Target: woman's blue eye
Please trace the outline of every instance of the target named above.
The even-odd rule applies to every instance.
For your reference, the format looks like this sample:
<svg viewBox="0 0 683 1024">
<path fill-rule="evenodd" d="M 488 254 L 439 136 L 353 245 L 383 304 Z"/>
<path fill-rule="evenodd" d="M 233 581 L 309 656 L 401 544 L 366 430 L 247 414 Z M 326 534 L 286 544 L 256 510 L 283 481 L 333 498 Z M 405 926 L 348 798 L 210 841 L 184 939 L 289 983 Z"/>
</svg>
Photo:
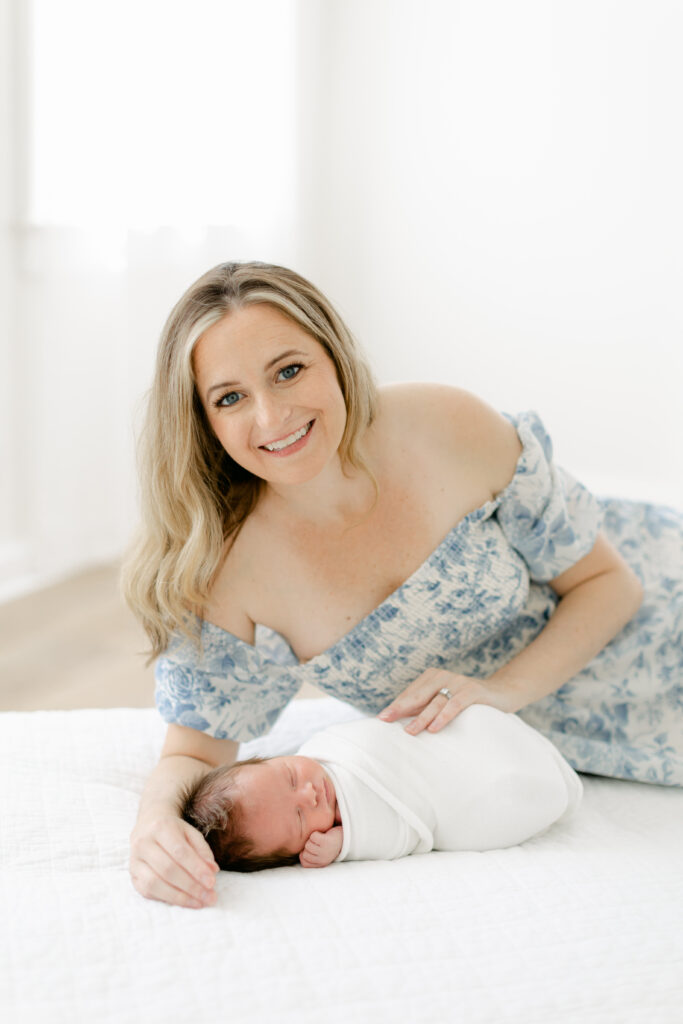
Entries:
<svg viewBox="0 0 683 1024">
<path fill-rule="evenodd" d="M 286 380 L 290 380 L 294 378 L 299 372 L 301 368 L 301 364 L 292 364 L 278 371 L 278 376 L 282 377 Z"/>
<path fill-rule="evenodd" d="M 216 403 L 217 406 L 230 406 L 235 404 L 239 399 L 239 393 L 235 392 L 230 392 L 220 398 Z"/>
<path fill-rule="evenodd" d="M 280 381 L 291 381 L 297 376 L 302 368 L 302 364 L 291 364 L 278 371 L 277 376 Z M 241 393 L 237 392 L 229 392 L 220 397 L 215 403 L 215 407 L 230 407 L 236 405 L 240 401 Z"/>
</svg>

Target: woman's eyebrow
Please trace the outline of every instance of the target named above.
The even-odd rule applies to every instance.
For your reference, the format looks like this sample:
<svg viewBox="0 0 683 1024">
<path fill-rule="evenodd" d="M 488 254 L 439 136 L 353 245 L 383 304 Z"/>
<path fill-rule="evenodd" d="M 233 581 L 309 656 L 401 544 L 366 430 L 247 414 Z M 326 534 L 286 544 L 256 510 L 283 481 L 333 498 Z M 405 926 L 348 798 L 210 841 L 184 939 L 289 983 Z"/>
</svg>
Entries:
<svg viewBox="0 0 683 1024">
<path fill-rule="evenodd" d="M 264 368 L 265 373 L 281 360 L 293 356 L 302 356 L 306 354 L 298 350 L 294 350 L 290 349 L 280 354 L 268 362 Z M 226 381 L 211 386 L 206 393 L 206 398 L 208 398 L 214 390 L 238 386 L 240 382 L 234 381 Z"/>
</svg>

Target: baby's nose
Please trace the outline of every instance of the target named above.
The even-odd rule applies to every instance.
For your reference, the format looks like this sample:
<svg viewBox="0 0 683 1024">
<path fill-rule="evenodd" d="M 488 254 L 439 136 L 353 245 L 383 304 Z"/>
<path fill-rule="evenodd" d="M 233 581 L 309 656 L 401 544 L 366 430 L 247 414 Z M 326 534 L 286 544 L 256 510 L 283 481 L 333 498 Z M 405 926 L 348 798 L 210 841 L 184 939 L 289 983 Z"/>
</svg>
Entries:
<svg viewBox="0 0 683 1024">
<path fill-rule="evenodd" d="M 317 806 L 317 795 L 313 783 L 309 781 L 304 788 L 304 792 L 307 799 L 311 802 L 313 806 Z"/>
</svg>

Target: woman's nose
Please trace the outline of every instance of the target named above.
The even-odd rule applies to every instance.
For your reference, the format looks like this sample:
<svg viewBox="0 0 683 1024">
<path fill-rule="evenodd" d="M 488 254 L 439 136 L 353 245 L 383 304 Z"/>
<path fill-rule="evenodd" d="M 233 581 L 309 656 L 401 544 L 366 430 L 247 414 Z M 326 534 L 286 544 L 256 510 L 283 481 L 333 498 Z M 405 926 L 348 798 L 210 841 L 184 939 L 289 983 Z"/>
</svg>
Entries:
<svg viewBox="0 0 683 1024">
<path fill-rule="evenodd" d="M 274 396 L 265 392 L 255 396 L 255 416 L 256 424 L 262 432 L 269 435 L 266 440 L 276 439 L 277 430 L 286 419 L 289 414 L 288 409 Z M 275 432 L 273 438 L 269 437 L 271 432 Z"/>
</svg>

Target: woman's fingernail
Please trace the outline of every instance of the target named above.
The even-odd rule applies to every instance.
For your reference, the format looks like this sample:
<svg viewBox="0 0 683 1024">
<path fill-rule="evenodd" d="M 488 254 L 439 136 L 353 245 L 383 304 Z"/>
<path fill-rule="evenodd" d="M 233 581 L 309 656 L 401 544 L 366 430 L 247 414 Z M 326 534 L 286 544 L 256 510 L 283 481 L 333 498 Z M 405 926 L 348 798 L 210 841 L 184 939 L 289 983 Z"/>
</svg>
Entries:
<svg viewBox="0 0 683 1024">
<path fill-rule="evenodd" d="M 378 717 L 383 720 L 385 720 L 389 719 L 390 715 L 391 714 L 387 711 L 382 711 L 379 715 Z"/>
</svg>

